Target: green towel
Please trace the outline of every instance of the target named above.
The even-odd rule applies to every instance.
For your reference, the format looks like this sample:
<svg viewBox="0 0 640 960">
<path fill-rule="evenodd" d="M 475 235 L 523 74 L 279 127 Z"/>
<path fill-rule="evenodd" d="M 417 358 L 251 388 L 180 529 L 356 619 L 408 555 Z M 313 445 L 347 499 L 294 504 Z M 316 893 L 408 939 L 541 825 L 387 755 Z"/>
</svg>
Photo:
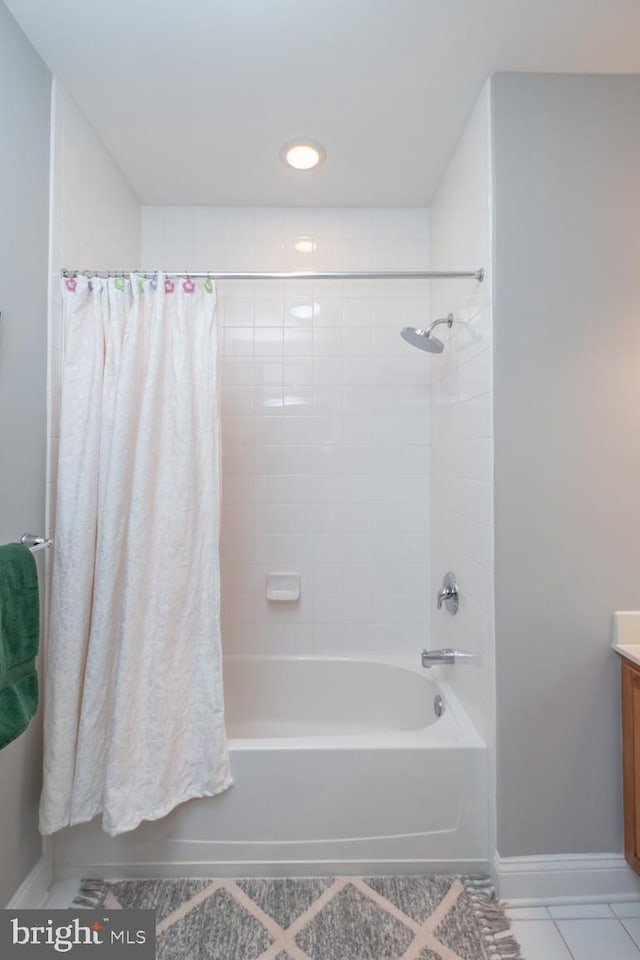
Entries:
<svg viewBox="0 0 640 960">
<path fill-rule="evenodd" d="M 39 593 L 36 560 L 28 548 L 17 542 L 0 547 L 0 750 L 24 732 L 38 708 L 38 682 L 36 663 L 39 641 Z"/>
</svg>

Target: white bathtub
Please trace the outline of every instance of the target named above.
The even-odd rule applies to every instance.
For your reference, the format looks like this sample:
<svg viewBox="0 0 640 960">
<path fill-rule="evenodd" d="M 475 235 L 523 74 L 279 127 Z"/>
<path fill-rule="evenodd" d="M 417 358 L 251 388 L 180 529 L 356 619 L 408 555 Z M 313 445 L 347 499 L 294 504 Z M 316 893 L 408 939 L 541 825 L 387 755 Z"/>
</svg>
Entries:
<svg viewBox="0 0 640 960">
<path fill-rule="evenodd" d="M 225 662 L 226 713 L 235 787 L 219 797 L 188 802 L 161 821 L 143 824 L 134 833 L 111 839 L 102 833 L 97 822 L 63 831 L 54 842 L 58 875 L 140 876 L 369 874 L 482 870 L 488 867 L 488 780 L 486 747 L 447 685 L 442 682 L 437 668 L 428 671 L 408 660 L 391 658 L 357 659 L 229 657 Z M 434 714 L 433 699 L 440 692 L 446 708 L 440 719 Z"/>
<path fill-rule="evenodd" d="M 421 674 L 393 661 L 313 658 L 227 657 L 224 665 L 225 711 L 228 737 L 241 748 L 247 748 L 246 740 L 295 739 L 297 747 L 301 738 L 332 737 L 331 744 L 336 745 L 336 738 L 374 735 L 423 730 L 437 721 L 432 702 L 438 691 L 436 683 L 423 669 Z"/>
</svg>

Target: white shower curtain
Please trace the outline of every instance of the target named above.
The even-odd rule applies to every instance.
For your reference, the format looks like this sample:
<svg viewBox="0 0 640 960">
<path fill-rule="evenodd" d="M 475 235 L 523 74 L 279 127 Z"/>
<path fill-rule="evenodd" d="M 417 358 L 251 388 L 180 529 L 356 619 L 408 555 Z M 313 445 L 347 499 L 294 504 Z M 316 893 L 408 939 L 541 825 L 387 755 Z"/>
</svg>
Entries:
<svg viewBox="0 0 640 960">
<path fill-rule="evenodd" d="M 112 835 L 134 829 L 141 821 L 159 818 L 187 799 L 217 794 L 232 785 L 224 727 L 219 609 L 219 530 L 220 498 L 215 291 L 211 282 L 133 276 L 108 279 L 63 279 L 64 348 L 55 550 L 45 688 L 45 760 L 40 822 L 43 835 L 102 814 L 103 828 Z"/>
</svg>

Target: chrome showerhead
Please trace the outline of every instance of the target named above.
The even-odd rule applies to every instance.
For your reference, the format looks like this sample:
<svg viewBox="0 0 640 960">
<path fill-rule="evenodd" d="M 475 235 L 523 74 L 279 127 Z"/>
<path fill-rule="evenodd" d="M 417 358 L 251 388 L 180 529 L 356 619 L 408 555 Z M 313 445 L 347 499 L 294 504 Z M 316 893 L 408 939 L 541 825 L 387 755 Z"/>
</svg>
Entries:
<svg viewBox="0 0 640 960">
<path fill-rule="evenodd" d="M 443 342 L 432 335 L 433 328 L 441 324 L 447 324 L 450 329 L 453 323 L 453 314 L 449 314 L 446 318 L 437 319 L 431 323 L 427 329 L 419 329 L 412 327 L 406 327 L 402 329 L 401 334 L 402 338 L 412 345 L 422 350 L 437 354 L 443 352 L 444 348 Z"/>
<path fill-rule="evenodd" d="M 441 353 L 444 349 L 444 343 L 437 338 L 432 336 L 428 330 L 418 329 L 411 327 L 404 327 L 401 332 L 402 338 L 412 345 L 422 350 L 434 353 Z"/>
</svg>

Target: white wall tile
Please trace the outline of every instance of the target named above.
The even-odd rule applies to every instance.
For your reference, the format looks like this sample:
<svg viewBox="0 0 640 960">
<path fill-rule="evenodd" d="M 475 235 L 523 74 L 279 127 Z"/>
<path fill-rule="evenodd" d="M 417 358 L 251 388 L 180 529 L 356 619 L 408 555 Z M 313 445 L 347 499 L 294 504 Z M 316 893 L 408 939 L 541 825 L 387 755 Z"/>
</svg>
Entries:
<svg viewBox="0 0 640 960">
<path fill-rule="evenodd" d="M 403 209 L 379 208 L 373 210 L 371 218 L 371 226 L 372 236 L 376 239 L 380 239 L 389 242 L 403 237 L 405 216 Z"/>
<path fill-rule="evenodd" d="M 345 238 L 359 240 L 369 240 L 372 234 L 373 218 L 374 211 L 366 208 L 351 208 L 343 211 L 343 234 Z M 419 213 L 426 214 L 426 211 L 419 211 Z"/>
<path fill-rule="evenodd" d="M 314 572 L 314 584 L 317 594 L 358 593 L 372 593 L 372 583 L 371 566 L 367 564 L 352 564 L 337 562 L 330 564 L 316 564 Z"/>
<path fill-rule="evenodd" d="M 187 271 L 194 262 L 195 254 L 195 242 L 193 236 L 175 236 L 169 235 L 165 237 L 164 250 L 164 261 L 159 268 L 166 270 Z"/>
<path fill-rule="evenodd" d="M 253 327 L 230 326 L 224 331 L 224 352 L 226 357 L 252 357 L 254 350 L 254 334 Z"/>
<path fill-rule="evenodd" d="M 355 298 L 345 298 L 343 309 L 343 322 L 345 326 L 367 327 L 372 325 L 373 309 L 373 299 Z"/>
<path fill-rule="evenodd" d="M 238 298 L 227 298 L 222 294 L 219 303 L 220 303 L 221 315 L 225 328 L 233 326 L 250 327 L 254 325 L 254 300 L 246 297 Z"/>
<path fill-rule="evenodd" d="M 164 208 L 164 217 L 165 235 L 169 238 L 189 238 L 193 240 L 195 234 L 196 208 L 187 206 L 168 206 Z"/>
<path fill-rule="evenodd" d="M 261 326 L 255 328 L 254 343 L 254 351 L 256 357 L 269 358 L 283 357 L 284 344 L 283 331 L 282 327 L 265 327 Z"/>
<path fill-rule="evenodd" d="M 430 606 L 429 599 L 426 595 L 401 593 L 376 593 L 374 595 L 374 620 L 378 623 L 414 623 L 421 626 L 428 620 L 430 613 Z"/>
<path fill-rule="evenodd" d="M 440 333 L 446 350 L 431 360 L 431 400 L 432 478 L 431 593 L 432 600 L 447 569 L 456 573 L 462 598 L 456 618 L 432 606 L 431 627 L 433 647 L 449 646 L 478 653 L 481 660 L 472 668 L 451 670 L 449 679 L 479 728 L 491 743 L 494 728 L 493 526 L 492 359 L 490 285 L 466 281 L 432 283 L 432 308 L 434 318 L 454 313 L 454 326 Z M 491 243 L 490 239 L 489 116 L 488 94 L 485 90 L 438 189 L 430 219 L 432 270 L 463 263 L 490 270 Z M 410 257 L 418 255 L 419 247 L 406 247 Z M 420 221 L 414 223 L 419 237 Z"/>
<path fill-rule="evenodd" d="M 252 314 L 254 317 L 255 326 L 277 327 L 282 326 L 283 320 L 283 303 L 281 298 L 254 298 Z"/>
<path fill-rule="evenodd" d="M 313 315 L 313 323 L 314 329 L 325 326 L 330 327 L 342 327 L 343 323 L 344 305 L 344 299 L 319 292 L 314 296 L 312 301 L 315 305 Z"/>
<path fill-rule="evenodd" d="M 311 329 L 302 329 L 294 327 L 289 327 L 284 329 L 284 357 L 296 357 L 300 356 L 309 357 L 313 356 L 313 338 Z"/>
<path fill-rule="evenodd" d="M 227 358 L 222 366 L 221 375 L 222 382 L 224 387 L 253 387 L 254 385 L 263 382 L 256 379 L 256 366 L 251 358 Z"/>
<path fill-rule="evenodd" d="M 334 360 L 342 356 L 342 351 L 343 341 L 342 332 L 339 328 L 325 327 L 315 327 L 313 330 L 313 355 L 315 359 L 322 358 L 330 358 Z"/>
<path fill-rule="evenodd" d="M 289 357 L 286 364 L 282 364 L 282 371 L 283 383 L 286 388 L 286 396 L 290 399 L 307 394 L 300 394 L 299 388 L 311 388 L 314 382 L 313 371 L 313 360 L 309 358 L 298 357 L 294 358 Z M 317 410 L 317 406 L 314 400 L 314 406 Z M 288 406 L 295 406 L 291 402 Z"/>
<path fill-rule="evenodd" d="M 311 443 L 318 444 L 335 443 L 339 442 L 342 436 L 342 422 L 340 418 L 313 416 L 283 416 L 264 416 L 260 418 L 255 418 L 255 434 L 259 442 L 268 445 L 283 445 Z"/>
<path fill-rule="evenodd" d="M 222 409 L 224 493 L 221 548 L 225 650 L 244 653 L 365 653 L 406 651 L 423 645 L 429 622 L 425 585 L 429 583 L 430 357 L 417 355 L 398 337 L 402 324 L 429 322 L 429 291 L 418 285 L 292 281 L 284 282 L 218 283 L 219 316 L 224 328 L 222 365 L 223 399 Z M 147 207 L 143 212 L 143 261 L 163 266 L 190 256 L 200 269 L 371 269 L 374 263 L 389 268 L 427 261 L 430 218 L 427 211 Z M 301 601 L 287 606 L 265 603 L 265 573 L 283 566 L 303 573 Z M 457 437 L 458 456 L 482 474 L 483 456 L 463 443 L 479 439 L 474 433 Z M 486 423 L 485 407 L 472 411 L 477 422 Z M 480 543 L 468 560 L 479 565 Z M 473 389 L 475 368 L 470 368 L 467 380 Z M 295 249 L 301 239 L 312 249 Z"/>
</svg>

